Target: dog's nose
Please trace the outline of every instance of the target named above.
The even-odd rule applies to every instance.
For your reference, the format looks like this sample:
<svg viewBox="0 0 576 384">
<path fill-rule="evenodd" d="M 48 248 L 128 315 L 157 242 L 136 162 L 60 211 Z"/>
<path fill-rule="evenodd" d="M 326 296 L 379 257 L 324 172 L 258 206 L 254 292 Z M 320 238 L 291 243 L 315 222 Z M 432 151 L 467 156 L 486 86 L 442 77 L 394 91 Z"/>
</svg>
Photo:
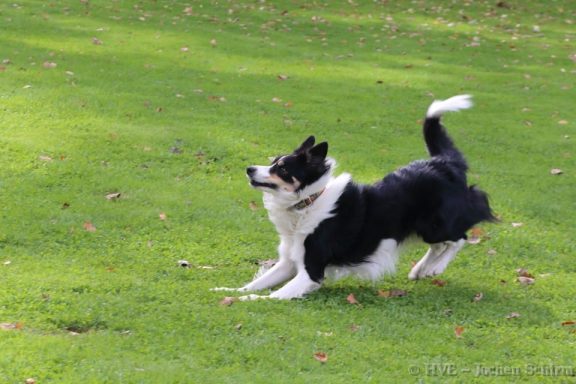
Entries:
<svg viewBox="0 0 576 384">
<path fill-rule="evenodd" d="M 254 167 L 248 167 L 246 170 L 246 172 L 248 176 L 252 176 L 256 171 L 256 168 Z"/>
</svg>

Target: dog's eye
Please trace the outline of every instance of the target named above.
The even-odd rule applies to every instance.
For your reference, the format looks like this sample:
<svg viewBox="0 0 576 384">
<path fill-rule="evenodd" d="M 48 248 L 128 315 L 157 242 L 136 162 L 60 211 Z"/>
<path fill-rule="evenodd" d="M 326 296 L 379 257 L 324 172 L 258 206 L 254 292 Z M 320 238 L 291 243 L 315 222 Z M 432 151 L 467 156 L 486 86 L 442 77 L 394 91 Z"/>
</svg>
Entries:
<svg viewBox="0 0 576 384">
<path fill-rule="evenodd" d="M 278 171 L 279 173 L 284 175 L 288 173 L 287 169 L 283 166 L 279 166 L 278 169 Z"/>
</svg>

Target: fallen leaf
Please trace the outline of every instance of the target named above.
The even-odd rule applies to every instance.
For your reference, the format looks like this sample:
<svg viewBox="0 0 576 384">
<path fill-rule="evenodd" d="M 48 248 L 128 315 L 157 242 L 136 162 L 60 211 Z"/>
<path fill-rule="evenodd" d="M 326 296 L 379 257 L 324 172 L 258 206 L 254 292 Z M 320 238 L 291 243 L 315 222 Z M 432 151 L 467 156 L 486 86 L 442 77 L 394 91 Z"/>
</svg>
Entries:
<svg viewBox="0 0 576 384">
<path fill-rule="evenodd" d="M 482 236 L 484 235 L 484 231 L 480 228 L 479 227 L 475 227 L 470 230 L 470 235 L 466 241 L 470 244 L 477 244 L 481 242 L 482 240 Z"/>
<path fill-rule="evenodd" d="M 56 67 L 58 65 L 54 62 L 47 61 L 43 63 L 43 67 L 47 69 L 51 69 Z"/>
<path fill-rule="evenodd" d="M 250 201 L 249 206 L 249 208 L 253 211 L 259 210 L 258 209 L 258 204 L 256 202 L 252 201 Z"/>
<path fill-rule="evenodd" d="M 356 324 L 351 324 L 350 327 L 350 331 L 353 332 L 357 332 L 360 328 L 360 326 Z"/>
<path fill-rule="evenodd" d="M 281 99 L 277 97 L 273 97 L 272 100 L 272 102 L 277 103 L 281 103 L 282 101 Z"/>
<path fill-rule="evenodd" d="M 53 161 L 53 159 L 49 156 L 43 155 L 41 155 L 37 158 L 42 161 L 49 162 Z"/>
<path fill-rule="evenodd" d="M 461 338 L 464 331 L 464 327 L 462 326 L 456 326 L 454 331 L 457 338 Z"/>
<path fill-rule="evenodd" d="M 482 300 L 484 296 L 482 292 L 480 292 L 476 294 L 475 295 L 472 300 L 474 302 L 478 302 Z"/>
<path fill-rule="evenodd" d="M 534 278 L 522 276 L 519 276 L 517 279 L 517 281 L 523 285 L 530 285 L 534 284 L 535 280 Z"/>
<path fill-rule="evenodd" d="M 183 52 L 187 52 L 189 51 L 189 47 L 185 46 L 184 46 L 180 48 L 180 51 Z"/>
<path fill-rule="evenodd" d="M 558 121 L 558 124 L 563 125 L 567 125 L 568 123 L 568 121 L 566 120 L 562 120 Z"/>
<path fill-rule="evenodd" d="M 11 264 L 11 262 L 12 261 L 8 260 L 4 262 L 3 265 L 7 266 Z"/>
<path fill-rule="evenodd" d="M 328 357 L 326 353 L 322 352 L 318 352 L 314 353 L 314 358 L 318 361 L 322 363 L 326 363 L 328 359 Z"/>
<path fill-rule="evenodd" d="M 523 226 L 524 224 L 520 222 L 514 222 L 510 225 L 512 225 L 512 227 L 517 228 Z"/>
<path fill-rule="evenodd" d="M 377 296 L 379 297 L 388 298 L 399 297 L 403 297 L 407 295 L 407 292 L 404 290 L 396 289 L 393 289 L 389 290 L 385 290 L 387 291 L 379 290 L 378 291 Z"/>
<path fill-rule="evenodd" d="M 89 221 L 85 221 L 87 222 L 84 222 L 83 227 L 86 231 L 91 232 L 96 232 L 97 229 L 96 228 L 93 224 L 93 223 Z"/>
<path fill-rule="evenodd" d="M 61 209 L 68 209 L 70 206 L 70 204 L 66 202 L 64 202 L 61 207 Z"/>
<path fill-rule="evenodd" d="M 104 43 L 101 40 L 95 37 L 92 38 L 92 43 L 95 45 L 101 45 Z"/>
<path fill-rule="evenodd" d="M 224 297 L 219 303 L 220 305 L 225 306 L 229 306 L 233 304 L 234 302 L 238 300 L 236 297 Z"/>
<path fill-rule="evenodd" d="M 234 327 L 236 329 L 234 330 L 240 331 L 242 328 L 243 326 L 244 325 L 240 323 L 238 324 Z"/>
<path fill-rule="evenodd" d="M 561 323 L 561 326 L 568 326 L 575 325 L 576 323 L 576 321 L 565 321 Z"/>
<path fill-rule="evenodd" d="M 516 270 L 517 276 L 523 277 L 534 278 L 534 276 L 525 269 L 524 268 L 520 268 Z"/>
<path fill-rule="evenodd" d="M 36 384 L 36 380 L 33 378 L 28 378 L 27 380 L 26 378 L 25 384 Z"/>
<path fill-rule="evenodd" d="M 118 193 L 110 193 L 105 196 L 107 200 L 116 200 L 120 198 L 121 194 L 122 193 L 116 192 Z"/>
<path fill-rule="evenodd" d="M 514 312 L 510 313 L 510 314 L 506 316 L 506 320 L 507 319 L 519 318 L 521 316 L 520 314 L 516 312 Z"/>
<path fill-rule="evenodd" d="M 276 77 L 280 80 L 284 81 L 288 79 L 289 77 L 286 75 L 281 75 L 283 74 L 279 75 Z"/>
<path fill-rule="evenodd" d="M 159 213 L 159 218 L 161 221 L 165 221 L 167 219 L 167 215 L 163 212 Z"/>
<path fill-rule="evenodd" d="M 24 328 L 24 327 L 23 323 L 19 322 L 14 322 L 16 323 L 0 323 L 0 329 L 3 330 L 20 330 Z"/>
<path fill-rule="evenodd" d="M 491 249 L 487 251 L 487 254 L 491 256 L 493 256 L 497 254 L 497 251 L 493 249 Z"/>
<path fill-rule="evenodd" d="M 211 45 L 214 49 L 217 45 L 217 40 L 215 39 L 211 39 L 210 42 Z"/>
<path fill-rule="evenodd" d="M 550 174 L 553 175 L 560 175 L 564 172 L 562 170 L 557 168 L 554 168 L 550 170 Z"/>
<path fill-rule="evenodd" d="M 446 286 L 447 282 L 447 281 L 442 280 L 438 279 L 434 279 L 430 282 L 434 285 L 439 287 L 443 287 Z"/>
<path fill-rule="evenodd" d="M 360 304 L 355 297 L 353 293 L 352 293 L 348 295 L 347 298 L 348 303 L 353 304 Z"/>
</svg>

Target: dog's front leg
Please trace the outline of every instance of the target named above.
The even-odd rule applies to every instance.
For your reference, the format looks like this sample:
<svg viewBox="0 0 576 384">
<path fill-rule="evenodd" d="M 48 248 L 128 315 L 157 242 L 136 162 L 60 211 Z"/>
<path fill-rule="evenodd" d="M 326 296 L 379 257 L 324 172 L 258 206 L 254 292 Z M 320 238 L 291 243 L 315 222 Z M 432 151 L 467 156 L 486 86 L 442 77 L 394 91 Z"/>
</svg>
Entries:
<svg viewBox="0 0 576 384">
<path fill-rule="evenodd" d="M 286 236 L 281 236 L 281 241 L 278 249 L 279 255 L 279 261 L 271 268 L 262 275 L 246 285 L 240 288 L 214 288 L 213 291 L 234 291 L 243 292 L 261 290 L 271 288 L 286 281 L 294 276 L 296 273 L 295 265 L 293 260 L 290 255 L 293 242 L 291 238 Z"/>
<path fill-rule="evenodd" d="M 290 249 L 290 257 L 296 269 L 296 276 L 281 288 L 275 291 L 268 296 L 250 295 L 240 297 L 240 301 L 245 301 L 261 299 L 277 299 L 288 300 L 301 297 L 320 288 L 321 284 L 313 280 L 306 269 L 304 260 L 306 250 L 303 243 L 305 238 L 295 238 Z"/>
</svg>

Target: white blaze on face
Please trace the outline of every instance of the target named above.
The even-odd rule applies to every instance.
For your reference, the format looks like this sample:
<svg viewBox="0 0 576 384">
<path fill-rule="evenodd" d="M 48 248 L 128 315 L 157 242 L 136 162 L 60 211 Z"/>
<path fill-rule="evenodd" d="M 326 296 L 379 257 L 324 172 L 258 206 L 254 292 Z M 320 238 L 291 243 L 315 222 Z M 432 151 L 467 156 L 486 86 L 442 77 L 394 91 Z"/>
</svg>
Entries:
<svg viewBox="0 0 576 384">
<path fill-rule="evenodd" d="M 293 192 L 297 190 L 300 186 L 300 182 L 296 178 L 292 177 L 293 183 L 289 183 L 287 182 L 277 175 L 270 172 L 272 166 L 254 166 L 256 172 L 252 175 L 252 179 L 257 182 L 277 185 L 279 189 L 289 192 Z"/>
</svg>

